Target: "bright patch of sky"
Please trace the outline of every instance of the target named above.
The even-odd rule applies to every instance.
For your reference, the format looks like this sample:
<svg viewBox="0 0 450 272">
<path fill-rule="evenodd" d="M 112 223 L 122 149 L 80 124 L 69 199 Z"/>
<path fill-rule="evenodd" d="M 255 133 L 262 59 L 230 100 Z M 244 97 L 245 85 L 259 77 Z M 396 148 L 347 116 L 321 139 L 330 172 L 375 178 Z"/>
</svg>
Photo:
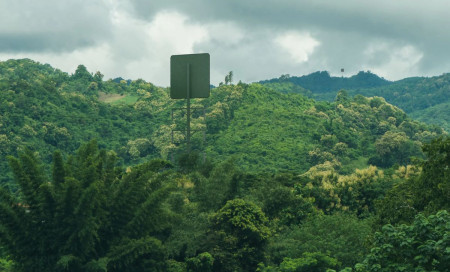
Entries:
<svg viewBox="0 0 450 272">
<path fill-rule="evenodd" d="M 291 31 L 293 32 L 288 32 L 283 34 L 279 36 L 275 39 L 275 43 L 281 47 L 289 54 L 291 58 L 294 62 L 299 63 L 308 62 L 309 56 L 313 53 L 315 48 L 320 45 L 320 42 L 311 37 L 310 33 L 300 33 Z"/>
</svg>

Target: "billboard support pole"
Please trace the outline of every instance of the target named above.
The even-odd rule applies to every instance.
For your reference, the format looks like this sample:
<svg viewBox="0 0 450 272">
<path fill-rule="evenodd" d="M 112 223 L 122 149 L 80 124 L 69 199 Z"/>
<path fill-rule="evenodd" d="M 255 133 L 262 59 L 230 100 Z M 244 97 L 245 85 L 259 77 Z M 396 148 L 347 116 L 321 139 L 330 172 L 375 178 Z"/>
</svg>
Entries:
<svg viewBox="0 0 450 272">
<path fill-rule="evenodd" d="M 191 115 L 190 102 L 190 65 L 188 62 L 187 67 L 187 133 L 186 137 L 187 139 L 187 152 L 190 153 L 190 119 Z"/>
<path fill-rule="evenodd" d="M 186 114 L 187 122 L 186 129 L 180 130 L 176 129 L 172 129 L 172 143 L 174 143 L 173 131 L 182 131 L 185 136 L 187 154 L 190 153 L 192 148 L 191 141 L 192 132 L 200 131 L 202 130 L 191 130 L 191 114 L 194 113 L 196 108 L 191 109 L 191 98 L 206 98 L 210 96 L 210 55 L 206 53 L 196 54 L 172 55 L 170 59 L 170 97 L 173 99 L 186 99 Z M 174 119 L 173 110 L 172 111 L 172 120 Z M 181 110 L 185 108 L 177 108 Z M 202 115 L 206 115 L 204 111 Z"/>
</svg>

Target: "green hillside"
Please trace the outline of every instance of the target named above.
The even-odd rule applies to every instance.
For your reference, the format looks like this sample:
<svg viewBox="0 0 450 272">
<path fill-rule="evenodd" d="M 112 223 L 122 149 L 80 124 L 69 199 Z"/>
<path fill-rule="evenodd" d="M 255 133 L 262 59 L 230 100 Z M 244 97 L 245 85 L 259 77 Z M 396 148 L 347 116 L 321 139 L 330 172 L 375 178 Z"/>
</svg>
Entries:
<svg viewBox="0 0 450 272">
<path fill-rule="evenodd" d="M 404 111 L 379 97 L 350 96 L 344 91 L 337 92 L 333 101 L 317 101 L 306 96 L 309 92 L 293 83 L 249 84 L 225 85 L 212 89 L 210 99 L 193 99 L 192 129 L 196 132 L 191 139 L 194 152 L 185 153 L 184 133 L 186 116 L 184 100 L 170 100 L 168 90 L 141 80 L 104 80 L 101 72 L 91 73 L 81 64 L 73 75 L 27 59 L 0 62 L 0 266 L 0 271 L 76 271 L 156 271 L 181 272 L 204 271 L 224 272 L 245 271 L 276 272 L 296 271 L 361 272 L 394 271 L 448 271 L 450 256 L 449 248 L 450 138 L 440 127 L 411 119 Z M 432 115 L 443 109 L 436 105 L 427 109 Z M 300 92 L 280 91 L 285 86 Z M 202 130 L 206 131 L 204 142 Z"/>
<path fill-rule="evenodd" d="M 240 93 L 241 99 L 240 106 L 233 110 L 233 117 L 224 121 L 229 124 L 216 135 L 210 132 L 211 142 L 207 149 L 215 157 L 223 158 L 234 155 L 241 166 L 251 171 L 277 171 L 288 170 L 303 171 L 314 165 L 326 162 L 332 162 L 344 172 L 357 166 L 362 167 L 368 163 L 388 167 L 396 163 L 407 164 L 410 156 L 421 156 L 420 143 L 429 141 L 443 132 L 440 128 L 428 126 L 408 118 L 403 111 L 387 103 L 381 98 L 367 98 L 360 96 L 349 98 L 344 93 L 340 93 L 336 102 L 317 102 L 300 95 L 280 93 L 258 84 L 245 85 L 247 86 L 226 87 L 230 95 L 234 92 Z M 221 102 L 221 108 L 230 108 Z M 208 123 L 214 124 L 215 120 L 211 119 Z M 216 110 L 214 104 L 210 110 Z"/>
<path fill-rule="evenodd" d="M 408 78 L 394 82 L 390 82 L 378 77 L 370 72 L 361 72 L 349 78 L 332 77 L 326 72 L 317 72 L 306 76 L 298 77 L 282 77 L 261 82 L 264 84 L 282 92 L 289 92 L 305 94 L 312 98 L 320 100 L 333 101 L 338 91 L 344 89 L 352 96 L 359 94 L 369 97 L 378 96 L 385 98 L 387 102 L 392 104 L 400 108 L 413 117 L 429 124 L 436 124 L 441 126 L 448 131 L 450 130 L 450 124 L 448 120 L 449 113 L 448 108 L 450 104 L 450 74 L 446 74 L 429 78 L 421 77 Z"/>
<path fill-rule="evenodd" d="M 410 78 L 398 81 L 388 86 L 374 88 L 348 91 L 352 94 L 361 94 L 367 96 L 382 96 L 389 102 L 401 108 L 410 115 L 415 118 L 429 124 L 437 124 L 443 127 L 446 131 L 450 131 L 450 124 L 449 120 L 450 112 L 450 74 L 442 74 L 444 75 L 427 78 Z"/>
<path fill-rule="evenodd" d="M 420 121 L 428 124 L 433 123 L 438 125 L 447 130 L 447 132 L 450 131 L 450 103 L 443 103 L 421 110 L 414 111 L 410 115 L 411 117 Z"/>
<path fill-rule="evenodd" d="M 125 94 L 125 96 L 142 97 L 151 92 L 155 98 L 166 97 L 165 90 L 140 80 L 133 81 L 129 84 L 110 81 L 103 81 L 100 72 L 93 75 L 86 70 L 84 66 L 79 66 L 74 75 L 69 75 L 47 65 L 43 65 L 30 60 L 12 60 L 0 63 L 0 118 L 1 122 L 0 131 L 0 153 L 3 158 L 9 155 L 15 156 L 22 150 L 28 148 L 37 152 L 44 161 L 49 162 L 54 151 L 58 149 L 67 152 L 73 152 L 84 142 L 96 138 L 101 146 L 115 150 L 124 162 L 129 163 L 136 162 L 142 157 L 149 155 L 157 156 L 149 138 L 158 127 L 163 111 L 159 111 L 134 110 L 138 103 L 120 103 L 113 105 L 99 101 L 99 90 L 108 93 Z M 7 169 L 6 160 L 1 160 L 0 165 L 2 183 L 11 178 L 6 175 Z"/>
<path fill-rule="evenodd" d="M 194 148 L 206 151 L 206 155 L 212 159 L 225 160 L 233 156 L 244 170 L 253 172 L 264 171 L 305 171 L 315 165 L 330 161 L 341 172 L 349 172 L 354 168 L 372 164 L 388 168 L 396 163 L 405 165 L 410 162 L 410 156 L 422 156 L 420 145 L 442 134 L 441 129 L 411 120 L 401 110 L 387 103 L 381 98 L 347 97 L 345 93 L 340 94 L 335 102 L 318 102 L 302 95 L 290 93 L 284 94 L 260 84 L 222 85 L 212 90 L 211 98 L 193 100 L 193 107 L 206 106 L 206 121 L 198 110 L 193 117 L 193 129 L 207 129 L 206 144 L 202 140 L 202 132 L 196 133 L 193 138 Z M 152 158 L 171 158 L 183 150 L 184 135 L 180 132 L 173 133 L 176 141 L 172 144 L 172 130 L 184 130 L 185 111 L 176 111 L 172 121 L 170 112 L 174 108 L 183 107 L 183 100 L 170 100 L 167 90 L 141 80 L 113 80 L 103 81 L 101 73 L 90 74 L 81 64 L 72 76 L 51 67 L 28 60 L 11 60 L 0 64 L 1 78 L 0 137 L 1 152 L 3 156 L 14 155 L 26 147 L 36 151 L 43 160 L 49 162 L 54 151 L 74 152 L 83 142 L 98 138 L 99 146 L 114 150 L 125 165 L 131 165 Z M 5 160 L 0 165 L 3 183 L 10 179 Z"/>
</svg>

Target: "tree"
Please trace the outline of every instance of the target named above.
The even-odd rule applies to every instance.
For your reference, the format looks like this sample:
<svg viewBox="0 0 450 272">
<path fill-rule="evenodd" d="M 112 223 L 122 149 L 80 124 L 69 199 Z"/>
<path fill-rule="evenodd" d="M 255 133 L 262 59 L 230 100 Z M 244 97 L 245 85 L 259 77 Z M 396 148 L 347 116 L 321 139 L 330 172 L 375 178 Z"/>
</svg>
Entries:
<svg viewBox="0 0 450 272">
<path fill-rule="evenodd" d="M 231 70 L 225 77 L 225 85 L 232 84 L 233 78 L 233 73 Z"/>
<path fill-rule="evenodd" d="M 91 142 L 82 146 L 75 155 L 63 162 L 61 154 L 55 153 L 52 180 L 46 177 L 34 153 L 30 151 L 23 152 L 18 159 L 10 157 L 10 163 L 20 190 L 18 198 L 4 189 L 0 190 L 0 244 L 4 245 L 10 257 L 15 263 L 17 271 L 163 271 L 165 266 L 163 249 L 161 240 L 169 227 L 170 213 L 163 204 L 172 187 L 169 172 L 163 170 L 171 166 L 163 161 L 153 161 L 134 167 L 126 175 L 115 166 L 116 157 L 114 153 L 98 149 L 96 142 Z"/>
<path fill-rule="evenodd" d="M 93 81 L 94 77 L 88 72 L 87 68 L 83 65 L 79 64 L 73 76 L 71 76 L 75 79 L 79 79 L 90 82 Z"/>
<path fill-rule="evenodd" d="M 348 93 L 344 90 L 340 90 L 337 94 L 335 100 L 336 103 L 340 104 L 344 104 L 344 105 L 348 104 L 350 99 L 349 98 Z"/>
<path fill-rule="evenodd" d="M 413 223 L 409 225 L 401 225 L 396 227 L 389 224 L 385 225 L 380 232 L 376 233 L 371 251 L 365 258 L 363 262 L 355 266 L 356 271 L 367 272 L 414 271 L 449 271 L 450 265 L 450 241 L 449 237 L 450 229 L 450 216 L 447 211 L 441 211 L 426 218 L 423 214 L 418 214 L 415 218 Z"/>
<path fill-rule="evenodd" d="M 419 209 L 423 209 L 429 212 L 434 212 L 443 209 L 450 209 L 450 137 L 442 138 L 433 140 L 431 143 L 424 145 L 423 149 L 428 159 L 422 163 L 422 167 L 423 171 L 417 183 L 417 190 L 416 205 Z"/>
<path fill-rule="evenodd" d="M 387 167 L 391 166 L 395 163 L 399 163 L 403 165 L 410 163 L 410 156 L 422 156 L 419 145 L 416 143 L 411 141 L 404 132 L 399 132 L 387 131 L 383 136 L 376 141 L 375 145 L 377 156 L 370 159 L 368 163 L 373 163 L 382 166 Z"/>
<path fill-rule="evenodd" d="M 195 257 L 187 259 L 186 261 L 187 265 L 187 271 L 191 272 L 210 272 L 214 271 L 213 268 L 214 258 L 208 252 L 204 252 Z"/>
<path fill-rule="evenodd" d="M 241 199 L 235 199 L 229 201 L 216 213 L 212 217 L 212 232 L 209 238 L 210 242 L 213 247 L 211 252 L 214 258 L 214 271 L 250 271 L 255 270 L 258 263 L 262 261 L 264 257 L 263 253 L 266 242 L 269 237 L 271 232 L 268 226 L 268 220 L 260 208 L 251 202 L 248 202 Z"/>
<path fill-rule="evenodd" d="M 230 85 L 231 83 L 232 85 L 233 79 L 233 71 L 230 71 L 228 75 Z"/>
</svg>

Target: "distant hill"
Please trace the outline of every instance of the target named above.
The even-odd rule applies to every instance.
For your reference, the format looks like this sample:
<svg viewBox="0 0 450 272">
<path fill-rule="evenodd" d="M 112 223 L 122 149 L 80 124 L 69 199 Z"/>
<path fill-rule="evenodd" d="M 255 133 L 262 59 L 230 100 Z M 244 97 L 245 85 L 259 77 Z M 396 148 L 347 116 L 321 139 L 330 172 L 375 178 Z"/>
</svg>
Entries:
<svg viewBox="0 0 450 272">
<path fill-rule="evenodd" d="M 330 101 L 334 99 L 336 94 L 339 90 L 345 89 L 346 90 L 367 88 L 385 86 L 392 84 L 392 82 L 385 80 L 370 72 L 364 72 L 362 71 L 357 74 L 350 77 L 333 77 L 326 71 L 320 71 L 300 77 L 285 75 L 281 76 L 280 78 L 260 81 L 261 84 L 265 84 L 287 82 L 293 83 L 294 85 L 298 85 L 312 92 L 313 98 L 323 100 L 328 100 Z"/>
<path fill-rule="evenodd" d="M 345 90 L 352 96 L 359 94 L 370 97 L 373 96 L 379 96 L 385 98 L 387 102 L 397 106 L 402 109 L 413 117 L 425 122 L 439 125 L 450 132 L 450 74 L 444 74 L 440 76 L 432 77 L 414 77 L 392 82 L 379 77 L 369 72 L 359 72 L 358 74 L 348 78 L 336 77 L 332 77 L 326 72 L 317 72 L 306 76 L 298 77 L 281 76 L 280 78 L 263 81 L 261 83 L 281 92 L 289 92 L 300 93 L 319 100 L 333 101 L 336 95 L 339 90 Z"/>
</svg>

